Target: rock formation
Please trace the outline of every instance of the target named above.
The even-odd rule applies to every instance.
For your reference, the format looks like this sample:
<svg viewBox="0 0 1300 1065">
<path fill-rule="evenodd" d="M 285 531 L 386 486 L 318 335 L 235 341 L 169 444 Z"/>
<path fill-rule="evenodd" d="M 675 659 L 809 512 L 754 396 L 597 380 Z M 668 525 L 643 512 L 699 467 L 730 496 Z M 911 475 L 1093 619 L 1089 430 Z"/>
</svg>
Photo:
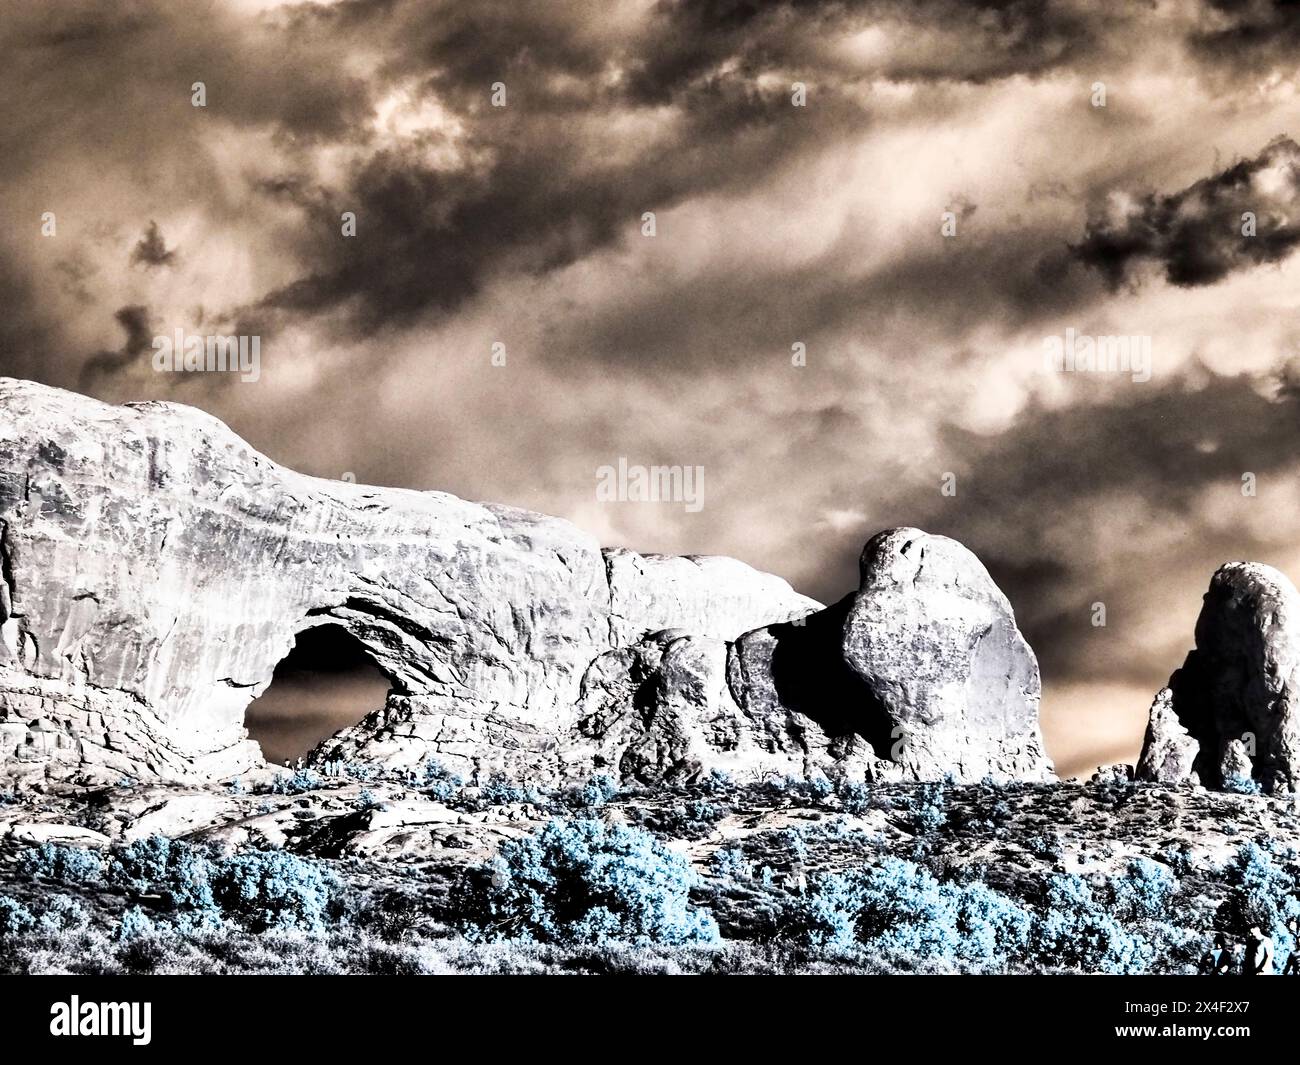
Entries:
<svg viewBox="0 0 1300 1065">
<path fill-rule="evenodd" d="M 867 544 L 860 560 L 861 586 L 846 619 L 843 644 L 845 661 L 868 685 L 889 721 L 891 735 L 900 738 L 898 761 L 918 772 L 922 766 L 945 765 L 966 780 L 992 771 L 1032 777 L 1046 764 L 1038 724 L 1040 677 L 1036 658 L 1016 626 L 1011 606 L 977 558 L 957 541 L 905 528 L 880 533 Z"/>
<path fill-rule="evenodd" d="M 826 610 L 777 579 L 728 558 L 660 557 L 606 549 L 565 521 L 502 506 L 474 504 L 443 493 L 374 488 L 299 475 L 258 454 L 217 420 L 191 408 L 158 402 L 115 407 L 35 384 L 0 378 L 0 768 L 17 763 L 156 777 L 229 776 L 261 762 L 243 727 L 244 708 L 267 686 L 298 631 L 333 622 L 353 634 L 393 685 L 386 705 L 318 748 L 316 760 L 366 759 L 413 767 L 432 757 L 477 778 L 497 770 L 552 779 L 603 770 L 647 782 L 710 770 L 977 778 L 987 773 L 1038 778 L 1049 772 L 1037 728 L 1038 671 L 1005 600 L 976 558 L 954 541 L 908 529 L 883 533 L 867 544 L 860 591 Z"/>
<path fill-rule="evenodd" d="M 1138 768 L 1138 778 L 1168 783 L 1192 779 L 1212 788 L 1239 787 L 1238 780 L 1254 780 L 1267 791 L 1294 791 L 1300 781 L 1300 627 L 1300 594 L 1284 573 L 1261 563 L 1234 562 L 1224 565 L 1214 574 L 1195 628 L 1195 647 L 1154 703 Z"/>
</svg>

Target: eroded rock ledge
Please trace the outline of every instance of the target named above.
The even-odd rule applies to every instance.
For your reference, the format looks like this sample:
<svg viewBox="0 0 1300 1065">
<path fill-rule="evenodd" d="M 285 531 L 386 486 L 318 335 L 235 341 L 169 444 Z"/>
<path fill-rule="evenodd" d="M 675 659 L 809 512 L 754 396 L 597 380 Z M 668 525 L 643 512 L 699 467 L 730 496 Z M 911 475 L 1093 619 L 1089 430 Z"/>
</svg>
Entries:
<svg viewBox="0 0 1300 1065">
<path fill-rule="evenodd" d="M 516 775 L 555 778 L 602 770 L 640 781 L 690 776 L 708 769 L 915 778 L 1049 775 L 1037 724 L 1039 669 L 1005 599 L 975 557 L 954 541 L 913 530 L 888 530 L 866 545 L 860 590 L 828 609 L 798 594 L 780 579 L 728 558 L 647 556 L 606 549 L 566 521 L 502 506 L 474 504 L 443 493 L 375 488 L 302 476 L 258 454 L 216 419 L 183 405 L 152 403 L 116 407 L 32 383 L 0 378 L 0 760 L 161 777 L 233 775 L 261 762 L 242 718 L 302 629 L 333 622 L 353 634 L 393 683 L 387 705 L 317 749 L 315 759 L 356 758 L 413 766 L 434 757 L 471 776 L 504 769 Z"/>
</svg>

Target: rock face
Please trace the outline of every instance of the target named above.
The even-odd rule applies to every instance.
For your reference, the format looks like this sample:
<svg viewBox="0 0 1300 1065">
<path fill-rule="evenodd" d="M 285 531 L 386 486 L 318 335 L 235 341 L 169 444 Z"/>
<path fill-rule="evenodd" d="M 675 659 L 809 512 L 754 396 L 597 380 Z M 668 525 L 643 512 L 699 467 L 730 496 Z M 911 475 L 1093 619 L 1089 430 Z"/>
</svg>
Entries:
<svg viewBox="0 0 1300 1065">
<path fill-rule="evenodd" d="M 1233 784 L 1234 778 L 1254 779 L 1267 790 L 1294 791 L 1300 781 L 1300 672 L 1300 594 L 1285 574 L 1261 563 L 1234 562 L 1224 565 L 1214 574 L 1195 628 L 1195 646 L 1153 706 L 1137 774 L 1143 779 L 1167 782 L 1192 779 L 1215 789 Z"/>
<path fill-rule="evenodd" d="M 977 558 L 958 542 L 905 527 L 881 533 L 868 542 L 860 559 L 861 587 L 844 623 L 844 661 L 869 686 L 899 743 L 898 762 L 916 772 L 927 766 L 948 766 L 962 779 L 977 778 L 985 773 L 1034 776 L 1047 764 L 1038 725 L 1040 677 L 1036 658 L 1016 626 L 1011 606 Z"/>
<path fill-rule="evenodd" d="M 1166 784 L 1172 784 L 1186 780 L 1191 776 L 1199 745 L 1179 720 L 1173 708 L 1173 692 L 1167 686 L 1158 693 L 1151 707 L 1142 750 L 1136 769 L 1137 779 Z"/>
<path fill-rule="evenodd" d="M 266 686 L 299 631 L 334 623 L 351 633 L 393 684 L 385 705 L 317 749 L 315 760 L 362 759 L 414 766 L 433 757 L 472 777 L 497 771 L 551 779 L 602 770 L 648 782 L 708 770 L 977 778 L 988 772 L 1036 777 L 1048 772 L 1037 730 L 1038 670 L 1002 596 L 973 555 L 953 542 L 907 529 L 880 535 L 867 546 L 861 591 L 827 610 L 783 582 L 731 559 L 651 556 L 605 549 L 564 520 L 435 493 L 374 488 L 302 476 L 262 457 L 210 415 L 169 403 L 111 406 L 34 384 L 0 378 L 0 763 L 25 763 L 157 777 L 228 776 L 260 763 L 260 750 L 245 737 L 243 710 Z"/>
<path fill-rule="evenodd" d="M 741 637 L 734 651 L 732 687 L 743 710 L 773 742 L 798 736 L 812 764 L 833 763 L 861 769 L 867 777 L 934 779 L 950 774 L 960 780 L 979 780 L 985 776 L 1044 779 L 1051 775 L 1038 724 L 1040 684 L 1036 657 L 1016 628 L 1011 607 L 975 556 L 956 541 L 910 528 L 883 531 L 867 543 L 860 562 L 861 589 L 834 606 L 793 624 L 770 627 Z"/>
</svg>

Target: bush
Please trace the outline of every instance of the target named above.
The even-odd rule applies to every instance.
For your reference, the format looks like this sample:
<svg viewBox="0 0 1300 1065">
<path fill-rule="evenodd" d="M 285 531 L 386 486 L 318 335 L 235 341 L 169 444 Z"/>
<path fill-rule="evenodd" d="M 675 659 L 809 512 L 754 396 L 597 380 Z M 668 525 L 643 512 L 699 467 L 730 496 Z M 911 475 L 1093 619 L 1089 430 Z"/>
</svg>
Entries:
<svg viewBox="0 0 1300 1065">
<path fill-rule="evenodd" d="M 1162 848 L 1158 853 L 1160 860 L 1165 863 L 1176 876 L 1183 877 L 1192 873 L 1195 867 L 1192 860 L 1192 851 L 1190 846 L 1186 841 L 1176 844 L 1169 844 Z"/>
<path fill-rule="evenodd" d="M 251 930 L 284 929 L 321 930 L 341 888 L 340 881 L 319 864 L 282 851 L 267 851 L 236 855 L 222 860 L 213 870 L 212 893 L 224 916 L 238 920 Z"/>
<path fill-rule="evenodd" d="M 1025 846 L 1028 851 L 1038 857 L 1054 862 L 1059 862 L 1063 860 L 1066 853 L 1064 843 L 1060 836 L 1054 832 L 1042 832 L 1025 839 Z"/>
<path fill-rule="evenodd" d="M 1222 871 L 1224 878 L 1231 886 L 1227 897 L 1220 906 L 1217 915 L 1218 924 L 1223 930 L 1242 937 L 1255 924 L 1277 939 L 1290 939 L 1286 926 L 1289 919 L 1300 916 L 1300 903 L 1295 896 L 1297 885 L 1294 875 L 1278 864 L 1270 853 L 1253 843 L 1245 843 Z"/>
<path fill-rule="evenodd" d="M 763 785 L 763 790 L 770 796 L 789 799 L 793 801 L 814 804 L 820 803 L 835 792 L 835 787 L 826 777 L 814 777 L 807 779 L 785 776 L 767 778 Z"/>
<path fill-rule="evenodd" d="M 103 862 L 98 852 L 85 848 L 60 845 L 47 842 L 39 846 L 26 848 L 18 856 L 18 868 L 27 877 L 42 876 L 60 883 L 71 884 L 88 884 L 98 882 L 103 874 Z"/>
<path fill-rule="evenodd" d="M 1130 861 L 1125 875 L 1108 879 L 1106 886 L 1106 900 L 1113 915 L 1122 921 L 1133 922 L 1152 920 L 1168 920 L 1169 907 L 1178 889 L 1178 881 L 1164 866 L 1148 858 L 1138 857 Z"/>
<path fill-rule="evenodd" d="M 327 774 L 337 776 L 342 773 L 361 783 L 372 783 L 384 775 L 381 766 L 371 763 L 356 761 L 351 761 L 336 769 L 337 763 L 331 763 L 327 770 Z"/>
<path fill-rule="evenodd" d="M 1257 796 L 1262 794 L 1260 783 L 1252 778 L 1234 775 L 1225 777 L 1223 781 L 1223 790 L 1231 793 Z"/>
<path fill-rule="evenodd" d="M 540 791 L 515 785 L 504 774 L 495 773 L 480 788 L 480 801 L 488 806 L 518 804 L 542 804 L 546 798 Z"/>
<path fill-rule="evenodd" d="M 30 931 L 36 926 L 36 920 L 30 911 L 20 903 L 7 896 L 0 896 L 0 937 L 7 937 L 19 935 Z"/>
<path fill-rule="evenodd" d="M 750 874 L 750 868 L 743 851 L 739 846 L 733 846 L 715 851 L 711 861 L 711 870 L 714 876 L 724 879 L 748 878 Z"/>
<path fill-rule="evenodd" d="M 312 770 L 299 767 L 292 775 L 280 774 L 275 775 L 270 785 L 270 793 L 280 795 L 297 795 L 320 789 L 324 784 L 324 778 Z"/>
<path fill-rule="evenodd" d="M 55 895 L 48 900 L 38 920 L 38 925 L 42 931 L 56 933 L 85 927 L 89 920 L 88 914 L 79 901 L 67 895 Z"/>
<path fill-rule="evenodd" d="M 837 794 L 843 809 L 846 813 L 856 816 L 863 816 L 870 810 L 872 791 L 865 783 L 841 782 L 837 790 Z"/>
<path fill-rule="evenodd" d="M 644 831 L 590 820 L 552 821 L 534 836 L 504 843 L 496 860 L 462 879 L 453 891 L 451 905 L 456 921 L 471 937 L 491 940 L 520 939 L 562 944 L 602 944 L 609 941 L 676 944 L 712 942 L 719 938 L 716 924 L 706 912 L 690 909 L 688 892 L 696 880 L 687 861 Z"/>
<path fill-rule="evenodd" d="M 859 936 L 866 943 L 885 952 L 947 960 L 957 956 L 962 948 L 957 927 L 958 909 L 953 890 L 945 890 L 928 872 L 911 862 L 899 859 L 889 859 L 865 873 L 860 890 L 861 910 L 859 921 Z"/>
<path fill-rule="evenodd" d="M 187 908 L 208 911 L 215 905 L 211 886 L 213 865 L 203 852 L 186 843 L 156 834 L 136 841 L 115 851 L 109 865 L 108 874 L 109 882 L 140 895 L 158 895 L 173 909 Z"/>
<path fill-rule="evenodd" d="M 122 917 L 117 930 L 116 937 L 119 942 L 127 942 L 155 934 L 156 929 L 153 921 L 146 912 L 137 905 L 127 910 Z"/>
<path fill-rule="evenodd" d="M 581 790 L 578 797 L 580 805 L 585 808 L 597 808 L 603 806 L 616 797 L 619 792 L 619 787 L 609 776 L 602 774 L 597 774 L 590 779 Z"/>
<path fill-rule="evenodd" d="M 726 794 L 735 786 L 731 774 L 723 770 L 713 769 L 697 781 L 696 785 L 703 794 L 710 795 Z"/>
<path fill-rule="evenodd" d="M 801 864 L 807 860 L 807 842 L 801 829 L 792 827 L 776 831 L 772 836 L 773 844 L 787 855 L 791 863 Z"/>
<path fill-rule="evenodd" d="M 646 827 L 665 835 L 688 839 L 701 837 L 710 833 L 717 822 L 727 815 L 729 809 L 698 799 L 664 810 L 649 810 L 641 809 L 634 812 L 635 818 Z"/>
<path fill-rule="evenodd" d="M 928 835 L 943 827 L 947 820 L 946 808 L 946 791 L 944 785 L 936 783 L 925 783 L 918 786 L 915 795 L 902 800 L 900 804 L 902 809 L 910 813 L 909 824 L 912 832 L 916 835 Z"/>
<path fill-rule="evenodd" d="M 784 906 L 780 923 L 781 935 L 802 947 L 813 949 L 835 948 L 842 949 L 855 945 L 859 912 L 862 904 L 860 885 L 850 876 L 836 874 L 817 878 L 808 892 Z"/>
<path fill-rule="evenodd" d="M 1037 961 L 1046 966 L 1080 969 L 1084 972 L 1118 974 L 1142 972 L 1149 968 L 1154 954 L 1150 943 L 1141 936 L 1126 931 L 1097 900 L 1089 884 L 1078 875 L 1057 875 L 1049 881 L 1044 912 L 1035 929 Z"/>
<path fill-rule="evenodd" d="M 432 798 L 445 803 L 453 799 L 462 787 L 463 781 L 461 777 L 448 770 L 440 763 L 434 760 L 430 760 L 424 764 L 421 774 L 416 778 L 418 787 L 430 793 Z"/>
<path fill-rule="evenodd" d="M 980 882 L 966 885 L 940 883 L 929 873 L 910 861 L 891 858 L 854 876 L 836 875 L 819 878 L 810 892 L 786 906 L 781 925 L 784 935 L 807 947 L 845 947 L 855 942 L 880 953 L 951 964 L 959 958 L 999 967 L 1026 954 L 1033 924 L 1032 914 Z"/>
</svg>

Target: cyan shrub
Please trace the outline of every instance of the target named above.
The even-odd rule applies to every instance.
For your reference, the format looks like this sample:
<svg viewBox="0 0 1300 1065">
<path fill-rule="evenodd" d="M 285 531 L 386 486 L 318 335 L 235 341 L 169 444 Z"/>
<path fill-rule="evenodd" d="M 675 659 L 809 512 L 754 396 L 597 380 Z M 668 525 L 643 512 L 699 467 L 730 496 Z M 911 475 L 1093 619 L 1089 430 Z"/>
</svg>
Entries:
<svg viewBox="0 0 1300 1065">
<path fill-rule="evenodd" d="M 516 785 L 502 773 L 495 773 L 480 787 L 479 800 L 486 805 L 539 804 L 545 802 L 545 797 L 539 790 Z"/>
<path fill-rule="evenodd" d="M 606 774 L 596 774 L 583 787 L 579 793 L 579 805 L 585 808 L 597 808 L 603 806 L 616 797 L 620 791 L 616 782 Z"/>
<path fill-rule="evenodd" d="M 372 763 L 357 761 L 351 761 L 342 766 L 342 772 L 356 781 L 363 783 L 369 783 L 378 780 L 384 772 L 382 767 Z M 332 775 L 339 775 L 336 769 Z"/>
<path fill-rule="evenodd" d="M 306 768 L 298 768 L 291 774 L 276 774 L 270 785 L 271 794 L 288 795 L 297 795 L 316 790 L 324 786 L 325 781 L 323 777 L 314 771 Z"/>
<path fill-rule="evenodd" d="M 738 846 L 717 849 L 713 854 L 710 865 L 713 875 L 723 879 L 734 879 L 749 877 L 749 864 L 745 858 L 743 850 Z"/>
<path fill-rule="evenodd" d="M 719 934 L 712 916 L 690 907 L 689 892 L 696 879 L 686 859 L 641 830 L 589 820 L 553 821 L 533 836 L 505 843 L 493 863 L 461 879 L 450 900 L 455 919 L 470 937 L 493 940 L 521 939 L 563 944 L 599 944 L 609 941 L 676 944 L 715 942 Z"/>
<path fill-rule="evenodd" d="M 1144 857 L 1130 859 L 1125 875 L 1108 878 L 1106 885 L 1106 901 L 1111 913 L 1121 921 L 1134 922 L 1153 920 L 1168 920 L 1169 908 L 1178 889 L 1178 881 L 1164 865 Z"/>
<path fill-rule="evenodd" d="M 157 931 L 153 920 L 140 906 L 134 906 L 125 911 L 119 923 L 115 938 L 120 942 L 126 942 L 152 935 Z"/>
<path fill-rule="evenodd" d="M 432 798 L 445 803 L 451 801 L 460 791 L 464 780 L 458 775 L 453 773 L 437 761 L 431 759 L 425 763 L 416 776 L 416 783 L 419 788 L 428 792 Z"/>
<path fill-rule="evenodd" d="M 140 895 L 159 895 L 174 909 L 211 910 L 214 904 L 212 889 L 213 864 L 202 851 L 184 842 L 156 834 L 133 842 L 114 851 L 109 864 L 107 877 L 109 882 Z"/>
<path fill-rule="evenodd" d="M 236 855 L 223 859 L 213 868 L 211 891 L 224 916 L 237 920 L 253 931 L 284 929 L 321 930 L 342 887 L 337 878 L 320 864 L 283 851 L 260 851 Z"/>
<path fill-rule="evenodd" d="M 703 794 L 710 795 L 719 795 L 728 793 L 735 787 L 731 774 L 723 770 L 712 769 L 697 781 L 696 785 Z"/>
<path fill-rule="evenodd" d="M 26 907 L 9 896 L 0 896 L 0 938 L 20 935 L 30 931 L 36 926 L 36 919 Z"/>
<path fill-rule="evenodd" d="M 837 788 L 837 794 L 843 809 L 846 813 L 856 816 L 863 816 L 870 810 L 872 793 L 870 787 L 864 783 L 842 781 Z"/>
<path fill-rule="evenodd" d="M 931 875 L 914 863 L 900 859 L 886 859 L 880 866 L 867 870 L 862 877 L 859 937 L 870 946 L 892 953 L 940 959 L 957 957 L 960 947 L 957 925 L 958 910 L 953 892 L 943 890 Z"/>
<path fill-rule="evenodd" d="M 914 796 L 903 803 L 903 808 L 910 811 L 910 825 L 913 832 L 918 835 L 928 835 L 943 827 L 947 820 L 946 805 L 946 790 L 944 784 L 934 783 L 926 783 L 919 786 Z"/>
<path fill-rule="evenodd" d="M 782 934 L 807 947 L 845 947 L 857 942 L 871 951 L 951 964 L 962 959 L 999 967 L 1024 956 L 1030 945 L 1034 917 L 1010 899 L 981 884 L 940 883 L 929 872 L 909 861 L 891 858 L 857 874 L 825 876 L 815 881 L 808 893 L 786 904 L 781 923 Z"/>
<path fill-rule="evenodd" d="M 857 939 L 858 918 L 862 905 L 861 885 L 857 878 L 839 873 L 817 878 L 806 893 L 786 903 L 783 908 L 779 926 L 781 936 L 802 947 L 813 949 L 837 948 L 842 949 L 853 946 Z"/>
<path fill-rule="evenodd" d="M 835 785 L 826 778 L 819 776 L 806 779 L 788 776 L 773 776 L 763 781 L 762 790 L 771 796 L 785 798 L 794 801 L 816 804 L 823 801 L 835 792 Z"/>
<path fill-rule="evenodd" d="M 1049 880 L 1043 913 L 1034 930 L 1035 954 L 1041 965 L 1076 969 L 1091 973 L 1123 974 L 1144 972 L 1150 968 L 1154 953 L 1150 943 L 1142 936 L 1124 929 L 1096 898 L 1090 885 L 1078 875 L 1056 875 Z"/>
<path fill-rule="evenodd" d="M 1167 865 L 1173 874 L 1178 877 L 1184 877 L 1193 872 L 1195 868 L 1192 859 L 1192 853 L 1190 845 L 1185 841 L 1177 844 L 1171 843 L 1162 848 L 1158 853 L 1160 860 Z"/>
<path fill-rule="evenodd" d="M 23 874 L 30 877 L 43 876 L 60 883 L 71 884 L 88 884 L 98 882 L 103 875 L 103 863 L 99 853 L 91 849 L 61 845 L 47 842 L 35 847 L 27 847 L 18 855 L 18 867 Z"/>
<path fill-rule="evenodd" d="M 1296 897 L 1298 885 L 1294 874 L 1277 861 L 1274 855 L 1252 842 L 1242 845 L 1235 856 L 1222 870 L 1222 875 L 1231 887 L 1217 914 L 1217 922 L 1222 929 L 1236 935 L 1244 935 L 1254 923 L 1277 939 L 1291 941 L 1286 925 L 1291 918 L 1300 917 L 1300 901 Z"/>
<path fill-rule="evenodd" d="M 1001 964 L 1023 958 L 1031 945 L 1034 915 L 1013 900 L 977 881 L 959 886 L 944 885 L 957 892 L 958 932 L 964 942 L 959 954 L 969 959 Z"/>
<path fill-rule="evenodd" d="M 1039 832 L 1025 839 L 1025 848 L 1036 856 L 1055 862 L 1059 862 L 1065 857 L 1065 849 L 1064 844 L 1060 836 L 1054 832 Z"/>
<path fill-rule="evenodd" d="M 77 899 L 66 895 L 55 895 L 48 899 L 38 919 L 39 928 L 43 931 L 55 933 L 84 927 L 88 922 L 89 918 L 85 909 Z"/>
<path fill-rule="evenodd" d="M 662 834 L 685 839 L 698 838 L 711 832 L 715 824 L 727 815 L 729 809 L 701 799 L 696 799 L 664 810 L 640 809 L 633 811 L 633 816 L 644 826 Z"/>
</svg>

